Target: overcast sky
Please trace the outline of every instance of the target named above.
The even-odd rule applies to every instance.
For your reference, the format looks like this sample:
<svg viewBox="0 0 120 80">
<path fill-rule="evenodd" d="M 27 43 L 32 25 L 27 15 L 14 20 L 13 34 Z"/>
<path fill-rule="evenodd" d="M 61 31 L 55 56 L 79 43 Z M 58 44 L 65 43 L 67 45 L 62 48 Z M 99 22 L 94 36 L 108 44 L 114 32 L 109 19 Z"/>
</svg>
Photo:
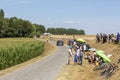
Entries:
<svg viewBox="0 0 120 80">
<path fill-rule="evenodd" d="M 103 33 L 115 33 L 120 32 L 120 0 L 0 0 L 0 8 L 4 10 L 5 14 L 6 15 L 4 16 L 9 18 L 15 16 L 19 18 L 25 19 L 30 21 L 33 23 L 41 24 L 45 26 L 46 28 L 51 27 L 57 27 L 70 28 L 81 29 L 85 30 L 86 34 L 94 34 L 102 32 Z"/>
</svg>

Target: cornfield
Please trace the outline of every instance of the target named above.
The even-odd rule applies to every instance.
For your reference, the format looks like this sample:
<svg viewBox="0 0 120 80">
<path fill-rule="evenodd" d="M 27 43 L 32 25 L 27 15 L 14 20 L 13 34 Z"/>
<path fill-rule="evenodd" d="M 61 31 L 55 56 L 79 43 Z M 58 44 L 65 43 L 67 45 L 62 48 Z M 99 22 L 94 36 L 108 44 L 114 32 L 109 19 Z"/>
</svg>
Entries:
<svg viewBox="0 0 120 80">
<path fill-rule="evenodd" d="M 29 60 L 42 54 L 44 50 L 44 42 L 39 41 L 34 39 L 26 38 L 11 38 L 9 39 L 0 39 L 0 70 L 2 70 L 9 67 L 14 66 L 14 65 L 22 63 Z"/>
</svg>

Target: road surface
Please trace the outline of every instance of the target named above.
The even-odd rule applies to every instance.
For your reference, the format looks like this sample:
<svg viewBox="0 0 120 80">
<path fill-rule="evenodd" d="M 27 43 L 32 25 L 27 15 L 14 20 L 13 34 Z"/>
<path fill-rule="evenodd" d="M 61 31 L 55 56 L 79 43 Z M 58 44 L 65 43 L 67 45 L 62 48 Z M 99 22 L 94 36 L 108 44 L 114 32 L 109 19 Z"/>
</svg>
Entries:
<svg viewBox="0 0 120 80">
<path fill-rule="evenodd" d="M 34 63 L 27 65 L 26 66 L 19 70 L 17 70 L 2 76 L 0 76 L 0 80 L 54 80 L 61 70 L 66 63 L 67 59 L 67 47 L 65 46 L 60 46 L 52 53 L 54 54 L 51 54 L 43 59 L 39 61 L 34 62 Z"/>
</svg>

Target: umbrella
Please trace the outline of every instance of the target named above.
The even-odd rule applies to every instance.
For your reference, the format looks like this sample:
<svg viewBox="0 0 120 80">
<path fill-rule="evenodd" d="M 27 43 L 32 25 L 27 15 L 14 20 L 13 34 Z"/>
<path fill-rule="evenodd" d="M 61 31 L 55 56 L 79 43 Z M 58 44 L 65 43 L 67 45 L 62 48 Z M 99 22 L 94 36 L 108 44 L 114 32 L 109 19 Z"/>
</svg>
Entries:
<svg viewBox="0 0 120 80">
<path fill-rule="evenodd" d="M 81 42 L 86 42 L 84 39 L 78 38 L 77 37 L 76 41 Z"/>
<path fill-rule="evenodd" d="M 104 51 L 102 50 L 97 50 L 96 53 L 104 53 Z"/>
<path fill-rule="evenodd" d="M 97 50 L 96 53 L 98 56 L 102 57 L 105 62 L 111 62 L 107 55 L 104 54 L 104 51 L 100 50 Z"/>
</svg>

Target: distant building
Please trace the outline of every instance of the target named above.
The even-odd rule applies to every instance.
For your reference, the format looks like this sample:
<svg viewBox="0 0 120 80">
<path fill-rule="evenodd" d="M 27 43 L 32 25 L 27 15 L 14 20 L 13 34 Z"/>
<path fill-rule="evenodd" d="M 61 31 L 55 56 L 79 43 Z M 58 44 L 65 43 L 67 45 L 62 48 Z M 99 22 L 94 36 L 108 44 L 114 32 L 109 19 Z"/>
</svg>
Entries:
<svg viewBox="0 0 120 80">
<path fill-rule="evenodd" d="M 43 33 L 43 36 L 50 36 L 52 34 L 50 33 Z"/>
</svg>

